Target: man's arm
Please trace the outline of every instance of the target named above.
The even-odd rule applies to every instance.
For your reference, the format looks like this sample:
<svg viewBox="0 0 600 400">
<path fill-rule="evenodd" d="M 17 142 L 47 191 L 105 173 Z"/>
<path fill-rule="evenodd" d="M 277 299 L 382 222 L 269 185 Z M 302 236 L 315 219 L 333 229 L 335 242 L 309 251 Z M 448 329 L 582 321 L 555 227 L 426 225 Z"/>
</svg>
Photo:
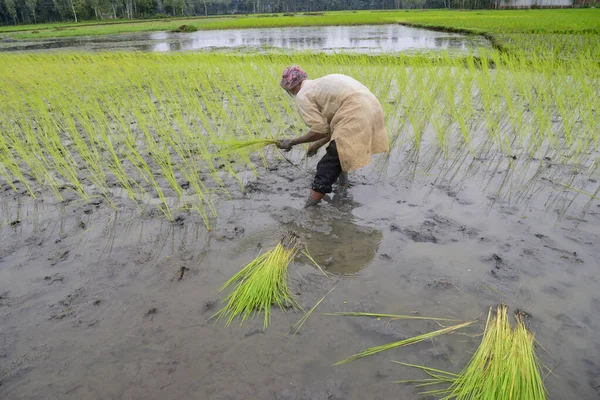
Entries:
<svg viewBox="0 0 600 400">
<path fill-rule="evenodd" d="M 310 146 L 309 147 L 307 151 L 307 156 L 310 157 L 314 156 L 320 148 L 326 144 L 330 141 L 330 137 L 328 134 L 326 137 L 315 142 Z"/>
<path fill-rule="evenodd" d="M 308 133 L 300 137 L 292 139 L 285 139 L 278 142 L 277 145 L 280 149 L 289 150 L 294 146 L 300 144 L 321 141 L 329 138 L 329 134 L 313 132 L 309 131 Z"/>
<path fill-rule="evenodd" d="M 299 144 L 314 142 L 322 140 L 329 137 L 329 135 L 328 134 L 320 133 L 309 131 L 307 134 L 295 139 L 292 139 L 292 146 Z"/>
</svg>

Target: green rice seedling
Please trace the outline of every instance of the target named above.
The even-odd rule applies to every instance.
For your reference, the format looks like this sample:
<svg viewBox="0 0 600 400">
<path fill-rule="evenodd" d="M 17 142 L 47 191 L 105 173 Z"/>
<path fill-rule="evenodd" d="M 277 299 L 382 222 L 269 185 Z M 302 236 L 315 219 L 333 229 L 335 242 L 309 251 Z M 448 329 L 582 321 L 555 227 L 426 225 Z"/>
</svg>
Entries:
<svg viewBox="0 0 600 400">
<path fill-rule="evenodd" d="M 100 54 L 71 53 L 26 55 L 0 54 L 0 123 L 4 144 L 0 144 L 1 179 L 9 185 L 16 179 L 24 183 L 30 196 L 51 195 L 62 200 L 61 188 L 68 187 L 82 199 L 99 193 L 109 200 L 124 193 L 140 208 L 142 201 L 159 204 L 168 219 L 175 207 L 197 209 L 208 228 L 220 194 L 228 197 L 228 184 L 244 185 L 238 174 L 241 170 L 263 173 L 255 164 L 266 164 L 275 155 L 263 150 L 263 144 L 282 136 L 299 135 L 305 128 L 292 99 L 278 87 L 280 71 L 291 62 L 289 54 L 278 53 L 237 55 L 226 53 L 137 54 L 124 52 Z M 416 162 L 401 163 L 399 174 L 439 173 L 437 183 L 444 184 L 479 174 L 504 171 L 500 185 L 490 177 L 484 190 L 494 191 L 497 195 L 530 198 L 544 187 L 542 178 L 590 192 L 560 169 L 585 173 L 589 179 L 597 179 L 597 151 L 599 147 L 600 67 L 588 50 L 559 60 L 540 55 L 484 50 L 476 56 L 470 54 L 460 58 L 442 53 L 440 57 L 296 53 L 293 61 L 305 67 L 312 78 L 336 72 L 347 74 L 364 82 L 380 100 L 384 108 L 391 151 L 386 160 L 398 155 Z M 550 158 L 557 168 L 541 170 L 544 158 Z M 223 143 L 255 144 L 227 150 Z M 569 201 L 560 206 L 566 209 L 579 203 Z M 442 24 L 444 17 L 427 15 L 432 19 Z M 479 21 L 483 30 L 494 26 Z M 182 180 L 189 181 L 189 189 L 181 187 Z M 538 165 L 530 169 L 525 158 Z M 520 27 L 523 21 L 511 21 Z"/>
<path fill-rule="evenodd" d="M 541 400 L 545 399 L 547 394 L 541 374 L 541 364 L 535 352 L 534 344 L 535 339 L 532 333 L 527 329 L 524 315 L 516 313 L 517 324 L 512 333 L 512 346 L 511 351 L 506 363 L 511 369 L 512 374 L 508 378 L 505 387 L 509 388 L 509 394 L 506 398 L 512 399 Z"/>
<path fill-rule="evenodd" d="M 526 328 L 523 316 L 516 314 L 517 326 L 512 330 L 508 317 L 508 307 L 504 305 L 499 305 L 496 310 L 496 316 L 492 317 L 492 308 L 489 312 L 482 340 L 477 350 L 466 367 L 458 374 L 452 373 L 431 368 L 394 361 L 399 364 L 419 369 L 426 373 L 430 377 L 425 379 L 397 381 L 401 383 L 410 383 L 419 388 L 435 385 L 448 384 L 447 388 L 423 391 L 421 395 L 436 396 L 444 400 L 479 400 L 489 399 L 508 400 L 512 399 L 535 400 L 546 400 L 546 393 L 540 373 L 540 364 L 534 349 L 534 337 Z"/>
<path fill-rule="evenodd" d="M 384 318 L 388 318 L 394 320 L 398 319 L 415 320 L 421 320 L 440 321 L 453 322 L 458 321 L 454 319 L 440 318 L 430 317 L 414 316 L 408 315 L 386 314 L 373 313 L 363 312 L 336 312 L 334 313 L 326 313 L 323 315 L 334 316 L 352 316 L 363 317 Z"/>
<path fill-rule="evenodd" d="M 290 338 L 287 344 L 291 343 L 291 342 L 300 329 L 313 312 L 321 303 L 335 288 L 334 286 L 333 288 L 328 291 L 310 310 L 306 312 L 303 316 L 288 332 L 288 334 L 295 328 L 296 328 L 293 334 Z"/>
<path fill-rule="evenodd" d="M 440 335 L 453 332 L 457 330 L 468 326 L 474 323 L 474 321 L 469 321 L 463 323 L 441 329 L 396 342 L 391 343 L 379 346 L 371 347 L 360 353 L 356 354 L 334 364 L 332 365 L 340 365 L 372 355 L 377 353 L 395 348 L 402 347 L 412 344 L 421 342 L 425 340 L 431 339 Z"/>
<path fill-rule="evenodd" d="M 250 317 L 262 312 L 264 316 L 264 330 L 269 324 L 272 305 L 276 305 L 285 311 L 286 307 L 300 308 L 289 289 L 287 285 L 287 270 L 289 265 L 295 257 L 301 247 L 298 236 L 290 232 L 272 249 L 259 256 L 248 264 L 244 268 L 222 285 L 219 292 L 233 286 L 232 292 L 222 301 L 228 304 L 211 317 L 217 319 L 226 318 L 227 327 L 237 316 L 241 318 L 241 324 Z"/>
<path fill-rule="evenodd" d="M 319 269 L 322 274 L 330 280 L 331 280 L 331 278 L 322 268 L 311 255 L 306 246 L 302 251 L 302 254 L 315 266 Z"/>
<path fill-rule="evenodd" d="M 214 142 L 215 144 L 220 151 L 218 152 L 224 157 L 231 156 L 237 154 L 249 154 L 261 149 L 266 146 L 275 144 L 279 141 L 271 139 L 251 139 L 249 140 L 243 140 L 239 141 L 235 140 Z"/>
</svg>

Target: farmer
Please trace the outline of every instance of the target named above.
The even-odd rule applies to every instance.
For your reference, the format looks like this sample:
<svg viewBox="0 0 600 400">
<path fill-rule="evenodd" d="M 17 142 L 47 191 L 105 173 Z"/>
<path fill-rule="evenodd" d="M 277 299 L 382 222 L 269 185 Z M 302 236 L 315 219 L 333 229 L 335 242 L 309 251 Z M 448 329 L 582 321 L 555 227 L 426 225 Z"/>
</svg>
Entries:
<svg viewBox="0 0 600 400">
<path fill-rule="evenodd" d="M 340 184 L 347 185 L 347 173 L 370 164 L 371 155 L 388 151 L 387 137 L 382 106 L 369 89 L 351 77 L 340 74 L 329 75 L 313 80 L 308 80 L 305 72 L 295 65 L 284 70 L 280 84 L 295 99 L 301 116 L 310 129 L 308 133 L 298 138 L 280 140 L 277 144 L 280 149 L 289 150 L 297 144 L 311 143 L 306 155 L 312 157 L 323 146 L 328 143 L 326 153 L 317 165 L 316 174 L 305 207 L 317 205 L 327 193 L 332 192 L 332 185 L 340 177 Z"/>
</svg>

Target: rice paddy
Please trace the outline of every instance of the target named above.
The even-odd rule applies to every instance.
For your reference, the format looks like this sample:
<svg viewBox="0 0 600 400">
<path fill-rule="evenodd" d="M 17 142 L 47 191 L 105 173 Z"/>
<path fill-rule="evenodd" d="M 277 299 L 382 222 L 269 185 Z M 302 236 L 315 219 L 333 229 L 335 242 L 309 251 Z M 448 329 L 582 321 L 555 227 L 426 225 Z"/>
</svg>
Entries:
<svg viewBox="0 0 600 400">
<path fill-rule="evenodd" d="M 548 184 L 554 187 L 548 205 L 561 204 L 562 213 L 573 207 L 572 196 L 596 199 L 600 188 L 592 183 L 598 173 L 598 135 L 600 100 L 600 67 L 595 59 L 584 53 L 569 60 L 539 59 L 492 51 L 481 57 L 371 56 L 302 54 L 291 56 L 276 54 L 237 56 L 225 54 L 131 54 L 127 53 L 35 55 L 0 55 L 0 95 L 3 105 L 0 115 L 0 128 L 4 133 L 0 139 L 0 175 L 6 183 L 36 199 L 49 192 L 61 201 L 65 190 L 75 193 L 84 201 L 101 196 L 113 205 L 115 196 L 126 196 L 142 210 L 155 203 L 167 220 L 173 220 L 173 210 L 193 210 L 201 215 L 208 229 L 215 214 L 214 199 L 229 192 L 225 177 L 232 176 L 242 185 L 237 173 L 246 168 L 258 174 L 256 166 L 268 164 L 267 153 L 281 157 L 270 145 L 277 137 L 299 135 L 304 129 L 290 97 L 278 88 L 278 77 L 283 67 L 293 62 L 303 65 L 312 78 L 335 72 L 351 75 L 372 89 L 384 106 L 392 152 L 389 157 L 406 156 L 406 173 L 438 173 L 440 182 L 452 182 L 480 172 L 493 178 L 502 169 L 504 178 L 499 185 L 484 188 L 495 195 L 527 200 Z"/>
<path fill-rule="evenodd" d="M 402 22 L 483 33 L 494 40 L 495 49 L 481 49 L 466 56 L 447 53 L 379 55 L 248 52 L 145 54 L 119 51 L 118 53 L 0 54 L 0 183 L 5 201 L 2 218 L 1 273 L 16 294 L 0 291 L 8 331 L 0 349 L 11 365 L 0 369 L 1 394 L 39 393 L 81 397 L 79 370 L 98 372 L 102 382 L 115 378 L 115 398 L 135 387 L 134 398 L 174 389 L 165 396 L 201 398 L 222 393 L 225 381 L 230 396 L 316 398 L 312 385 L 306 392 L 286 392 L 301 380 L 348 399 L 390 382 L 354 369 L 413 343 L 426 347 L 430 340 L 474 325 L 464 307 L 468 300 L 480 312 L 478 304 L 496 304 L 499 296 L 531 307 L 553 337 L 554 352 L 563 352 L 564 372 L 553 389 L 560 395 L 575 390 L 583 398 L 597 388 L 582 385 L 595 376 L 594 364 L 584 357 L 594 352 L 597 302 L 593 263 L 597 254 L 594 233 L 570 227 L 567 246 L 542 223 L 527 225 L 522 215 L 483 220 L 474 230 L 439 214 L 440 203 L 451 203 L 446 197 L 433 203 L 408 201 L 403 187 L 388 191 L 382 201 L 353 214 L 328 205 L 316 211 L 324 224 L 300 226 L 326 246 L 341 238 L 335 232 L 336 219 L 356 219 L 370 228 L 389 231 L 372 236 L 373 245 L 359 232 L 355 239 L 338 246 L 349 264 L 363 262 L 356 250 L 369 255 L 364 263 L 375 268 L 352 269 L 354 276 L 327 278 L 312 270 L 298 274 L 304 283 L 292 286 L 287 270 L 302 247 L 296 238 L 286 238 L 257 256 L 255 243 L 264 239 L 264 232 L 307 215 L 294 212 L 288 204 L 299 199 L 288 193 L 285 204 L 265 200 L 287 190 L 281 182 L 289 182 L 292 191 L 308 189 L 308 181 L 292 186 L 291 178 L 279 176 L 266 184 L 275 186 L 252 198 L 247 176 L 262 177 L 291 162 L 300 171 L 304 155 L 302 148 L 283 155 L 273 144 L 282 137 L 298 136 L 306 132 L 291 97 L 278 87 L 281 71 L 290 64 L 302 65 L 312 79 L 335 72 L 353 76 L 371 89 L 384 106 L 391 151 L 378 160 L 362 201 L 378 182 L 401 181 L 401 184 L 427 177 L 426 186 L 459 185 L 476 177 L 487 199 L 505 199 L 519 206 L 541 199 L 540 204 L 560 215 L 578 216 L 577 224 L 599 199 L 600 81 L 596 10 L 570 10 L 561 18 L 510 18 L 511 13 L 409 13 Z M 462 372 L 444 372 L 442 369 L 400 362 L 428 376 L 393 387 L 412 399 L 416 392 L 445 399 L 544 399 L 548 397 L 534 337 L 519 314 L 513 329 L 508 321 L 507 307 L 499 307 L 495 315 L 491 311 L 479 347 L 454 343 L 440 355 L 477 350 Z M 81 213 L 102 221 L 101 198 L 111 214 L 112 240 L 103 247 L 88 237 L 89 220 L 62 219 L 68 204 L 90 206 Z M 385 324 L 419 324 L 433 319 L 441 328 L 409 338 L 402 331 L 399 337 L 373 347 L 372 339 L 391 335 Z M 23 196 L 36 206 L 33 233 L 23 240 L 18 234 L 33 213 L 20 211 Z M 223 238 L 214 233 L 239 219 L 248 233 Z M 65 332 L 75 336 L 82 349 L 66 360 Z M 397 222 L 418 223 L 438 236 L 420 237 Z M 372 310 L 384 303 L 387 313 L 338 312 L 356 299 L 355 310 Z M 37 204 L 59 204 L 41 223 L 37 221 Z M 480 201 L 465 212 L 469 219 L 487 219 Z M 275 344 L 289 326 L 293 344 L 282 351 Z M 130 233 L 129 226 L 151 220 L 136 217 L 150 215 L 153 229 Z M 288 308 L 300 309 L 299 296 L 313 308 L 299 316 L 282 313 Z M 334 364 L 342 373 L 330 373 L 331 364 L 354 352 L 347 350 L 349 343 L 365 350 Z M 27 362 L 52 364 L 37 375 L 23 375 L 31 366 Z M 139 363 L 139 356 L 156 356 L 157 370 Z M 251 329 L 241 336 L 227 326 L 238 321 Z M 114 354 L 123 355 L 123 369 L 104 377 L 115 366 Z M 257 362 L 283 384 L 255 373 Z M 410 314 L 415 308 L 448 318 L 429 318 Z M 252 17 L 227 20 L 227 25 L 253 23 Z M 181 226 L 179 212 L 199 217 Z M 344 23 L 365 21 L 361 14 L 344 17 Z M 193 357 L 204 364 L 197 369 L 185 370 Z M 391 206 L 412 216 L 388 216 Z M 506 15 L 503 27 L 496 27 L 493 16 Z M 223 309 L 211 309 L 223 292 Z M 45 358 L 47 336 L 53 356 Z M 156 378 L 157 387 L 138 384 Z M 304 336 L 304 325 L 319 327 Z M 15 279 L 16 271 L 32 271 Z M 281 18 L 263 18 L 265 25 Z M 305 257 L 321 268 L 306 250 Z M 227 221 L 218 220 L 223 208 Z M 31 349 L 32 340 L 43 344 Z"/>
</svg>

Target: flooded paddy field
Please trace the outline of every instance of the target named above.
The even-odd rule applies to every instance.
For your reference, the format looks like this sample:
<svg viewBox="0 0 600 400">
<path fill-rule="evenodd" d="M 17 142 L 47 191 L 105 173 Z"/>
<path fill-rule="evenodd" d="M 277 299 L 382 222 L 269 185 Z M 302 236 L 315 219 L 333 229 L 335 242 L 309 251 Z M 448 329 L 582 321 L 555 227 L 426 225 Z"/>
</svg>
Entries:
<svg viewBox="0 0 600 400">
<path fill-rule="evenodd" d="M 333 363 L 370 346 L 391 342 L 437 328 L 436 323 L 326 316 L 314 313 L 290 344 L 285 334 L 302 314 L 274 310 L 270 327 L 263 332 L 261 317 L 227 327 L 208 318 L 221 307 L 218 287 L 263 248 L 270 248 L 287 228 L 302 234 L 317 261 L 333 276 L 330 281 L 301 257 L 290 267 L 290 284 L 301 305 L 307 310 L 335 285 L 335 289 L 318 308 L 319 312 L 354 311 L 424 315 L 466 320 L 485 314 L 488 307 L 501 301 L 531 313 L 536 338 L 548 353 L 538 350 L 543 361 L 555 374 L 545 382 L 553 398 L 596 399 L 600 367 L 597 361 L 599 317 L 598 279 L 600 203 L 596 201 L 585 216 L 560 218 L 539 200 L 517 208 L 504 200 L 494 200 L 480 191 L 481 178 L 449 187 L 435 184 L 433 179 L 400 176 L 380 182 L 374 168 L 351 175 L 352 188 L 336 192 L 330 202 L 310 211 L 301 209 L 316 161 L 311 161 L 298 170 L 284 161 L 275 161 L 256 178 L 245 182 L 246 192 L 232 191 L 232 199 L 219 202 L 219 215 L 210 233 L 197 215 L 181 211 L 171 223 L 150 210 L 141 214 L 129 201 L 117 199 L 118 213 L 101 201 L 82 202 L 68 195 L 65 202 L 34 202 L 3 187 L 0 275 L 2 284 L 1 373 L 3 397 L 13 399 L 200 398 L 213 399 L 254 398 L 297 399 L 420 398 L 411 387 L 391 382 L 419 375 L 389 361 L 393 359 L 457 371 L 467 362 L 478 341 L 461 335 L 451 335 L 332 368 Z M 302 153 L 291 158 L 299 164 Z M 479 333 L 480 325 L 467 333 Z"/>
<path fill-rule="evenodd" d="M 442 32 L 399 25 L 367 25 L 365 26 L 339 26 L 238 29 L 211 31 L 201 31 L 189 33 L 157 32 L 122 34 L 27 40 L 6 39 L 0 42 L 0 51 L 47 51 L 51 50 L 96 51 L 132 50 L 158 52 L 223 49 L 249 49 L 274 48 L 292 51 L 318 51 L 331 52 L 350 51 L 368 53 L 444 50 L 467 53 L 481 47 L 490 47 L 489 41 L 481 36 Z"/>
<path fill-rule="evenodd" d="M 592 399 L 600 397 L 600 305 L 598 269 L 600 262 L 600 212 L 597 134 L 598 66 L 592 62 L 558 68 L 552 63 L 535 66 L 494 55 L 497 68 L 488 68 L 476 58 L 435 60 L 398 58 L 389 65 L 366 57 L 307 55 L 293 59 L 315 77 L 338 71 L 356 77 L 372 89 L 384 106 L 392 151 L 350 176 L 351 188 L 339 189 L 317 209 L 302 209 L 319 156 L 306 159 L 302 148 L 283 155 L 271 147 L 252 155 L 219 152 L 223 141 L 299 135 L 304 129 L 290 99 L 277 87 L 280 70 L 292 60 L 281 55 L 231 57 L 193 54 L 68 54 L 60 55 L 3 55 L 0 90 L 5 107 L 0 115 L 2 165 L 0 186 L 0 397 L 10 399 L 240 399 L 420 399 L 416 389 L 393 381 L 423 377 L 418 372 L 389 361 L 395 360 L 458 372 L 464 367 L 477 347 L 488 308 L 501 302 L 529 313 L 541 361 L 553 373 L 544 380 L 551 399 Z M 267 330 L 261 317 L 227 327 L 209 318 L 222 307 L 219 287 L 262 250 L 270 249 L 288 229 L 298 233 L 332 279 L 328 279 L 300 255 L 289 269 L 289 284 L 300 305 L 307 310 L 334 288 L 291 341 L 287 333 L 303 314 L 275 308 Z M 334 367 L 334 363 L 372 346 L 396 341 L 440 328 L 432 321 L 394 321 L 321 315 L 335 310 L 417 315 L 479 321 L 467 330 Z"/>
</svg>

